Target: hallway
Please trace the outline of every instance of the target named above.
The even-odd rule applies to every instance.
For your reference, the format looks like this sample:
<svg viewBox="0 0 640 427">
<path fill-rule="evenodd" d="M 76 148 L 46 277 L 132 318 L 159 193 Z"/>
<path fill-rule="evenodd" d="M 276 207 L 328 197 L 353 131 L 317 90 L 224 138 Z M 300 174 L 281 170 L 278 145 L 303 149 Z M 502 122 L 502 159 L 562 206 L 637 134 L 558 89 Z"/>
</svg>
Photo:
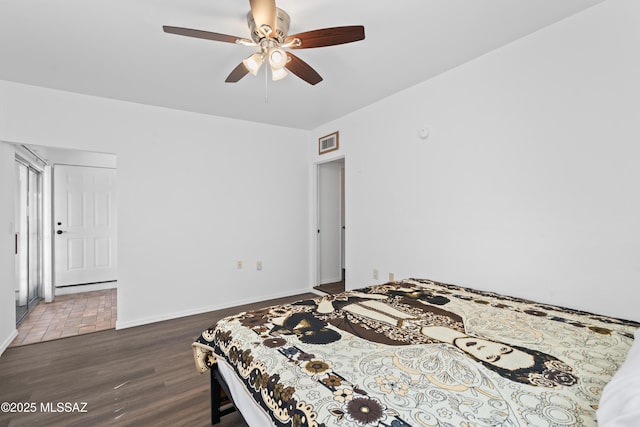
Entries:
<svg viewBox="0 0 640 427">
<path fill-rule="evenodd" d="M 57 296 L 53 302 L 48 304 L 41 301 L 18 327 L 18 335 L 8 347 L 13 347 L 104 330 L 115 328 L 117 313 L 117 289 L 102 290 Z"/>
</svg>

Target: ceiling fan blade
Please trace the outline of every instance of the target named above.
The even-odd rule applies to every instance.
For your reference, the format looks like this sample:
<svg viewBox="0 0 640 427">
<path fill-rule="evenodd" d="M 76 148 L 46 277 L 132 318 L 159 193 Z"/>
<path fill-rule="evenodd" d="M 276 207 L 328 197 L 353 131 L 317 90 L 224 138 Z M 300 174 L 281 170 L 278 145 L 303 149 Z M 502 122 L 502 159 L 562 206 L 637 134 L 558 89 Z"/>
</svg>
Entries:
<svg viewBox="0 0 640 427">
<path fill-rule="evenodd" d="M 231 43 L 236 43 L 237 40 L 241 40 L 242 38 L 234 36 L 211 32 L 205 31 L 186 28 L 177 27 L 169 26 L 163 26 L 164 32 L 174 34 L 198 38 Z"/>
<path fill-rule="evenodd" d="M 289 52 L 287 52 L 289 59 L 285 66 L 287 69 L 300 78 L 312 85 L 314 85 L 322 81 L 323 79 L 314 69 L 305 62 L 296 56 Z"/>
<path fill-rule="evenodd" d="M 297 49 L 323 47 L 349 43 L 365 39 L 364 26 L 358 26 L 347 26 L 327 28 L 309 31 L 292 35 L 286 38 L 285 43 L 291 42 L 298 38 L 302 43 L 298 46 L 294 44 L 289 47 L 292 49 Z"/>
<path fill-rule="evenodd" d="M 251 12 L 253 16 L 257 29 L 261 29 L 265 25 L 269 26 L 275 36 L 276 26 L 276 13 L 277 15 L 275 0 L 249 0 L 250 2 Z"/>
<path fill-rule="evenodd" d="M 225 82 L 229 83 L 233 83 L 237 82 L 241 79 L 247 74 L 249 73 L 248 69 L 247 69 L 243 63 L 244 62 L 240 62 L 238 66 L 236 66 L 226 79 Z"/>
</svg>

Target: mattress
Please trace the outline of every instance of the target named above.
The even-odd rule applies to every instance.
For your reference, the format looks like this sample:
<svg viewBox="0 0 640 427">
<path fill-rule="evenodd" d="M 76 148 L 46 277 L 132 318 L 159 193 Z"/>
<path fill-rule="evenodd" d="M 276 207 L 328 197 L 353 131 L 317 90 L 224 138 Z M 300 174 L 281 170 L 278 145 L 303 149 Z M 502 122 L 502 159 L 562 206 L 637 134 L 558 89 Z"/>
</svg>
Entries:
<svg viewBox="0 0 640 427">
<path fill-rule="evenodd" d="M 203 332 L 193 345 L 197 369 L 203 373 L 218 363 L 227 382 L 236 384 L 231 392 L 234 402 L 250 425 L 303 426 L 518 426 L 596 426 L 598 409 L 603 390 L 624 363 L 640 323 L 423 279 L 408 279 L 400 281 L 238 314 L 225 318 Z"/>
</svg>

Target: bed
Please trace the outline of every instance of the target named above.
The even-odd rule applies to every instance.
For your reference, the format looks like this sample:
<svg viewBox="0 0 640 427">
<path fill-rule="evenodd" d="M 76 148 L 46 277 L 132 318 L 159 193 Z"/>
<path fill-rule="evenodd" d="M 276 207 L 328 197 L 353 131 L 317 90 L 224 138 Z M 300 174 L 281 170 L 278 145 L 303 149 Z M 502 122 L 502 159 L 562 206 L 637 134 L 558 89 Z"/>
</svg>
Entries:
<svg viewBox="0 0 640 427">
<path fill-rule="evenodd" d="M 622 409 L 610 410 L 599 406 L 605 387 L 611 396 L 607 399 L 620 407 L 621 390 L 638 390 L 639 381 L 619 380 L 615 388 L 613 379 L 629 355 L 640 350 L 630 352 L 639 323 L 423 279 L 409 279 L 238 314 L 225 318 L 206 330 L 193 344 L 196 367 L 201 372 L 210 372 L 212 383 L 212 423 L 219 420 L 220 384 L 250 426 L 401 427 L 410 426 L 597 426 L 597 417 L 620 418 Z"/>
</svg>

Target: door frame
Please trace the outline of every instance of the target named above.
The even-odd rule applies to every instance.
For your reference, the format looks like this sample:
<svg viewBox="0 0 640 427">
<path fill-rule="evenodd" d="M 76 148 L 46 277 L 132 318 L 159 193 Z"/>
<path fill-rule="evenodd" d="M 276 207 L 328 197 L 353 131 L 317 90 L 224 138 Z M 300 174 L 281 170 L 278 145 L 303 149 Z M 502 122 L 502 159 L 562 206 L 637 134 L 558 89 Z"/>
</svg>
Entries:
<svg viewBox="0 0 640 427">
<path fill-rule="evenodd" d="M 341 178 L 342 182 L 340 188 L 340 208 L 344 213 L 346 210 L 346 189 L 344 184 L 346 172 L 346 156 L 343 155 L 320 161 L 314 163 L 315 169 L 313 176 L 314 180 L 314 209 L 315 213 L 314 224 L 314 238 L 315 244 L 313 245 L 315 253 L 314 261 L 314 269 L 313 286 L 319 285 L 321 278 L 321 244 L 320 231 L 321 210 L 320 171 L 322 166 L 335 162 L 342 162 L 345 173 L 341 173 Z M 346 238 L 346 228 L 344 232 L 341 232 L 340 242 L 337 249 L 340 253 L 341 265 L 341 269 L 346 269 L 346 259 L 344 251 Z M 346 288 L 346 276 L 344 279 Z M 347 218 L 345 213 L 343 218 Z M 344 220 L 342 226 L 345 227 Z"/>
<path fill-rule="evenodd" d="M 117 181 L 115 177 L 117 173 L 117 168 L 113 167 L 64 163 L 60 162 L 53 165 L 51 193 L 53 202 L 51 210 L 52 226 L 51 240 L 52 250 L 52 287 L 58 295 L 69 293 L 76 293 L 78 289 L 86 291 L 107 289 L 114 288 L 113 284 L 117 282 L 117 194 Z M 56 192 L 57 188 L 56 178 L 59 178 L 56 171 L 60 171 L 60 168 L 79 168 L 104 171 L 113 171 L 114 175 L 113 188 L 113 200 L 111 200 L 113 211 L 110 211 L 111 224 L 111 228 L 115 229 L 115 234 L 112 236 L 115 243 L 109 246 L 110 250 L 110 258 L 113 254 L 112 262 L 116 263 L 115 270 L 113 279 L 102 280 L 98 280 L 67 284 L 60 285 L 56 280 L 57 278 L 56 270 L 57 264 L 56 251 L 61 248 L 56 245 L 56 237 L 53 233 L 54 229 L 59 229 L 62 227 L 54 226 L 54 222 L 61 220 L 53 218 L 60 213 L 55 211 L 59 202 L 55 200 L 62 196 Z M 65 224 L 62 228 L 68 228 L 70 224 Z"/>
<path fill-rule="evenodd" d="M 27 172 L 27 216 L 29 216 L 30 208 L 29 202 L 32 196 L 32 192 L 30 175 L 33 171 L 37 176 L 37 187 L 36 225 L 38 229 L 36 238 L 37 252 L 36 256 L 37 270 L 35 274 L 37 275 L 36 296 L 32 296 L 29 291 L 31 287 L 32 260 L 31 255 L 32 242 L 30 237 L 31 233 L 31 220 L 27 221 L 26 260 L 27 266 L 26 270 L 27 290 L 27 311 L 18 319 L 16 315 L 16 323 L 18 324 L 24 320 L 32 309 L 31 305 L 34 300 L 43 298 L 46 293 L 46 268 L 51 265 L 47 263 L 46 252 L 47 242 L 45 238 L 45 233 L 47 221 L 45 201 L 46 188 L 45 186 L 46 162 L 37 156 L 33 155 L 30 150 L 17 147 L 14 151 L 14 161 L 16 164 L 26 168 Z M 15 274 L 16 283 L 20 278 L 20 268 L 18 268 Z M 22 244 L 17 241 L 17 235 L 15 245 Z M 16 216 L 15 221 L 20 221 Z M 17 209 L 17 205 L 13 207 Z"/>
</svg>

